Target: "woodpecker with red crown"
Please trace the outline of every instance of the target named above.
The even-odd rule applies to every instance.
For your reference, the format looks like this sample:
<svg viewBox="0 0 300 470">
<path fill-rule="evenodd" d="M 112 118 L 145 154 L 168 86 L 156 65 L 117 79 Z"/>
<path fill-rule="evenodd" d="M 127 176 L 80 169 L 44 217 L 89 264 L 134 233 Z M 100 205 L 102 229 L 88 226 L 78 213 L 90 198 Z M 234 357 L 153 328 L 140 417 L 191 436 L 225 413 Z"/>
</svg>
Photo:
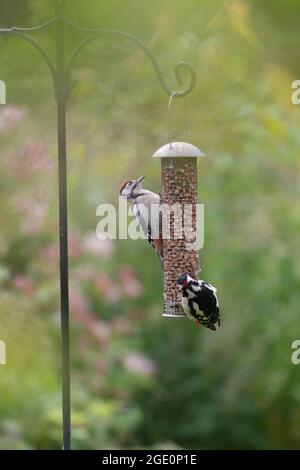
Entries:
<svg viewBox="0 0 300 470">
<path fill-rule="evenodd" d="M 160 195 L 142 187 L 142 180 L 146 177 L 144 175 L 134 180 L 129 180 L 123 183 L 120 188 L 120 195 L 132 205 L 133 209 L 133 213 L 152 247 L 154 248 L 163 264 L 163 242 L 161 228 Z"/>
<path fill-rule="evenodd" d="M 185 273 L 186 274 L 181 274 L 177 281 L 177 283 L 180 287 L 182 291 L 182 296 L 181 305 L 184 312 L 188 318 L 202 325 L 211 330 L 215 331 L 220 325 L 219 305 L 217 295 L 217 289 L 205 281 L 201 280 L 195 280 Z"/>
</svg>

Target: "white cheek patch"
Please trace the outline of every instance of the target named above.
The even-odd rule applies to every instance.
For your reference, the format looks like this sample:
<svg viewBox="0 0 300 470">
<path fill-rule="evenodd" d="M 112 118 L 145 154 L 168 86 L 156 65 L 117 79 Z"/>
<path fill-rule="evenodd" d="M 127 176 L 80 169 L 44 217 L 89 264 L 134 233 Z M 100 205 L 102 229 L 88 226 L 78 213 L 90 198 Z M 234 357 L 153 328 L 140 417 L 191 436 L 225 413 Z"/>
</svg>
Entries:
<svg viewBox="0 0 300 470">
<path fill-rule="evenodd" d="M 195 292 L 199 292 L 201 290 L 201 286 L 199 285 L 195 286 L 197 285 L 193 285 L 193 291 Z"/>
<path fill-rule="evenodd" d="M 195 298 L 196 296 L 196 295 L 192 290 L 188 289 L 186 289 L 187 294 L 189 297 L 190 298 Z"/>
<path fill-rule="evenodd" d="M 181 302 L 182 308 L 183 310 L 186 315 L 189 319 L 194 321 L 196 319 L 191 315 L 188 303 L 188 299 L 184 297 L 182 299 L 182 304 Z"/>
</svg>

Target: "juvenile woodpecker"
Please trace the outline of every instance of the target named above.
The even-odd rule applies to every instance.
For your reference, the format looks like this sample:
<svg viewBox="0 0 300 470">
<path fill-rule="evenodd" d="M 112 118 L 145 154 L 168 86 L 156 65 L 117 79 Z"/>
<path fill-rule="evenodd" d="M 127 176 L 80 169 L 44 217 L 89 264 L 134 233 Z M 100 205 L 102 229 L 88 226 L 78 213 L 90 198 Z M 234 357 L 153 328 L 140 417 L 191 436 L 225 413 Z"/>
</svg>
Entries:
<svg viewBox="0 0 300 470">
<path fill-rule="evenodd" d="M 160 259 L 163 263 L 163 241 L 161 233 L 161 223 L 160 200 L 160 195 L 142 187 L 142 180 L 146 177 L 144 175 L 134 180 L 129 180 L 123 183 L 120 188 L 120 195 L 130 203 L 133 207 L 133 213 L 152 247 L 154 248 Z"/>
<path fill-rule="evenodd" d="M 181 305 L 184 312 L 189 319 L 195 321 L 209 329 L 215 331 L 220 325 L 219 307 L 217 295 L 217 289 L 205 281 L 192 279 L 188 274 L 181 274 L 176 283 L 181 287 L 182 293 L 182 298 Z"/>
</svg>

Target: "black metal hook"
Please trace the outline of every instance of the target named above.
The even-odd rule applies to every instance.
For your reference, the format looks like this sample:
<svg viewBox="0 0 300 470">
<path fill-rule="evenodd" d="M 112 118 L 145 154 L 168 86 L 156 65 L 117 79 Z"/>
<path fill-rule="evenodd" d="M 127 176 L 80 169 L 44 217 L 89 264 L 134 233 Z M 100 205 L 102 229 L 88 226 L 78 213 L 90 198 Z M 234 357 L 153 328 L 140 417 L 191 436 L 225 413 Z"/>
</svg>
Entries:
<svg viewBox="0 0 300 470">
<path fill-rule="evenodd" d="M 190 93 L 194 88 L 196 84 L 196 73 L 190 62 L 182 61 L 176 64 L 174 71 L 175 76 L 179 85 L 183 85 L 182 72 L 185 71 L 189 73 L 189 81 L 185 88 L 181 90 L 173 90 L 167 85 L 160 68 L 155 58 L 145 43 L 135 36 L 124 31 L 118 30 L 93 29 L 80 27 L 61 16 L 61 7 L 62 3 L 58 0 L 55 0 L 57 15 L 43 24 L 28 28 L 16 27 L 12 27 L 8 29 L 0 29 L 0 35 L 11 34 L 19 37 L 32 44 L 42 56 L 46 62 L 50 71 L 55 84 L 57 76 L 57 71 L 54 66 L 50 57 L 34 39 L 28 35 L 28 33 L 42 30 L 58 21 L 62 22 L 74 30 L 91 34 L 80 43 L 75 48 L 68 59 L 65 75 L 66 85 L 69 81 L 71 70 L 77 56 L 82 48 L 102 35 L 109 35 L 123 37 L 135 44 L 143 50 L 151 62 L 157 75 L 161 85 L 164 90 L 169 96 L 178 97 L 183 97 Z"/>
<path fill-rule="evenodd" d="M 192 91 L 196 84 L 196 73 L 191 64 L 185 61 L 181 61 L 176 65 L 174 70 L 175 76 L 179 84 L 182 85 L 183 81 L 182 80 L 181 74 L 184 69 L 189 72 L 190 78 L 188 85 L 182 90 L 173 90 L 168 87 L 157 62 L 153 55 L 145 43 L 135 36 L 129 33 L 119 30 L 93 29 L 79 27 L 79 26 L 64 18 L 64 23 L 77 32 L 86 32 L 93 35 L 83 40 L 76 48 L 75 48 L 70 57 L 66 69 L 66 80 L 68 82 L 73 64 L 77 56 L 82 48 L 102 35 L 109 35 L 123 37 L 135 44 L 142 49 L 150 60 L 155 70 L 161 85 L 164 90 L 168 95 L 168 96 L 181 97 L 186 95 Z"/>
</svg>

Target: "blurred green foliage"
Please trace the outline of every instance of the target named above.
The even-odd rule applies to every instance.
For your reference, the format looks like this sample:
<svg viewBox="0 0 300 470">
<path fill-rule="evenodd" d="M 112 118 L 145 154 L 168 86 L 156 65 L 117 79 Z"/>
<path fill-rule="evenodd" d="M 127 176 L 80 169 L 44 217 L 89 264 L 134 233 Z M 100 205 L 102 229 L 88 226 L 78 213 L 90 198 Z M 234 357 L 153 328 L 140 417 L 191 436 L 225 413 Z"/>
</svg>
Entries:
<svg viewBox="0 0 300 470">
<path fill-rule="evenodd" d="M 199 162 L 199 200 L 205 203 L 205 246 L 201 253 L 202 276 L 218 287 L 223 327 L 215 334 L 184 320 L 162 319 L 162 275 L 159 262 L 144 241 L 119 240 L 106 244 L 94 239 L 97 205 L 103 202 L 117 203 L 119 182 L 146 172 L 145 184 L 157 191 L 160 187 L 160 165 L 149 156 L 168 139 L 167 97 L 161 89 L 152 68 L 140 50 L 126 42 L 104 37 L 90 45 L 74 64 L 68 107 L 68 135 L 72 368 L 73 443 L 75 448 L 172 448 L 225 449 L 300 448 L 300 389 L 297 367 L 291 364 L 291 342 L 300 335 L 297 325 L 300 280 L 299 243 L 299 108 L 291 104 L 291 81 L 300 78 L 298 54 L 299 31 L 296 19 L 300 12 L 297 0 L 264 2 L 235 0 L 129 1 L 66 0 L 66 15 L 82 25 L 125 29 L 142 38 L 155 54 L 171 87 L 179 87 L 171 71 L 179 60 L 188 60 L 197 67 L 199 79 L 196 90 L 186 100 L 189 118 L 186 122 L 183 101 L 173 100 L 173 140 L 189 140 L 206 152 L 207 160 Z M 0 78 L 6 81 L 8 106 L 0 108 L 0 193 L 1 197 L 0 266 L 0 339 L 7 343 L 7 365 L 0 367 L 0 448 L 61 448 L 59 305 L 57 248 L 57 179 L 55 105 L 49 73 L 36 52 L 18 38 L 0 39 Z M 51 1 L 28 1 L 29 10 L 14 9 L 17 24 L 33 25 L 51 16 Z M 1 2 L 2 24 L 11 24 L 13 13 Z M 51 31 L 39 41 L 53 53 Z M 67 47 L 82 36 L 68 33 Z"/>
</svg>

